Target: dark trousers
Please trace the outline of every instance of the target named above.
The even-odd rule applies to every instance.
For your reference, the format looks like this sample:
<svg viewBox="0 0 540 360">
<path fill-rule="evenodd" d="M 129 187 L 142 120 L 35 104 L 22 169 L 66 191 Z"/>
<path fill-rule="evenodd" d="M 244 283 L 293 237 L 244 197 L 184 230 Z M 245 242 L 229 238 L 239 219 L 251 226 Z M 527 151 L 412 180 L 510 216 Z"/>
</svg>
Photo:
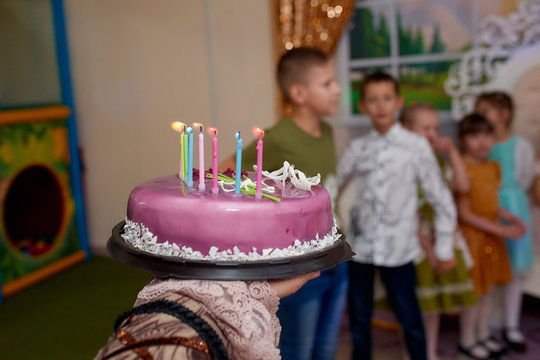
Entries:
<svg viewBox="0 0 540 360">
<path fill-rule="evenodd" d="M 379 269 L 382 281 L 386 289 L 389 302 L 402 328 L 406 344 L 411 360 L 427 360 L 425 337 L 422 315 L 419 307 L 415 290 L 415 269 L 412 263 L 397 267 L 382 267 L 350 261 L 349 266 L 349 312 L 351 332 L 353 341 L 353 360 L 372 359 L 371 321 L 373 312 L 374 282 L 375 269 Z"/>
<path fill-rule="evenodd" d="M 277 315 L 280 321 L 282 328 L 280 339 L 280 352 L 283 360 L 327 360 L 334 359 L 338 342 L 339 330 L 346 303 L 348 283 L 347 263 L 342 263 L 332 268 L 322 271 L 319 277 L 309 281 L 296 293 L 281 299 Z"/>
</svg>

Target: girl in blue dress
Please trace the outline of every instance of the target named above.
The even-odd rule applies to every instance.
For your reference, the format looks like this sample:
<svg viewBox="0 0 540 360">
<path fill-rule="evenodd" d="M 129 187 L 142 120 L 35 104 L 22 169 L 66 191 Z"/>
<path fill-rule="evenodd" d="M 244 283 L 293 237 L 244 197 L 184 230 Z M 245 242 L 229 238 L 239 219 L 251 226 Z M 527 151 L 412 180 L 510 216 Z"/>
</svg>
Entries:
<svg viewBox="0 0 540 360">
<path fill-rule="evenodd" d="M 514 135 L 511 127 L 513 116 L 513 102 L 510 96 L 503 92 L 490 92 L 481 94 L 477 99 L 475 107 L 477 112 L 485 116 L 494 126 L 496 143 L 489 154 L 489 158 L 498 162 L 502 171 L 502 182 L 499 192 L 499 199 L 500 205 L 521 219 L 527 226 L 527 233 L 517 241 L 506 239 L 506 245 L 512 268 L 512 281 L 503 287 L 504 301 L 503 337 L 514 351 L 522 352 L 526 351 L 526 341 L 519 328 L 519 322 L 522 300 L 523 276 L 533 265 L 532 232 L 528 202 L 526 193 L 531 186 L 534 176 L 534 149 L 530 142 L 521 137 Z"/>
</svg>

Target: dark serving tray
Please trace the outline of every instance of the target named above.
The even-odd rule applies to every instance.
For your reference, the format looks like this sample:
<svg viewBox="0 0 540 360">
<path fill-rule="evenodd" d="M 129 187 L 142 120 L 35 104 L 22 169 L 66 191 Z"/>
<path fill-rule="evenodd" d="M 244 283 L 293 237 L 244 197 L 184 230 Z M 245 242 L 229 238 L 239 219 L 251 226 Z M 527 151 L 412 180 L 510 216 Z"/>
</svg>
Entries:
<svg viewBox="0 0 540 360">
<path fill-rule="evenodd" d="M 107 246 L 109 252 L 115 259 L 128 265 L 151 272 L 160 277 L 174 277 L 184 279 L 231 280 L 254 280 L 288 278 L 326 269 L 351 259 L 354 254 L 342 235 L 332 246 L 326 249 L 298 256 L 251 261 L 217 261 L 191 260 L 175 256 L 162 256 L 142 251 L 125 242 L 121 236 L 125 222 L 123 220 L 113 228 L 112 235 L 108 241 Z"/>
</svg>

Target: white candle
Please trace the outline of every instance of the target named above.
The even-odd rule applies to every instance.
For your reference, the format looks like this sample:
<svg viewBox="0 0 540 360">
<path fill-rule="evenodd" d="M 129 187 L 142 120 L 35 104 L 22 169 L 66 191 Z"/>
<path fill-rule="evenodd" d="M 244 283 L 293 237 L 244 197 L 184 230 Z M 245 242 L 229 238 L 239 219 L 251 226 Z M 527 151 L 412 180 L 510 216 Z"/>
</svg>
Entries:
<svg viewBox="0 0 540 360">
<path fill-rule="evenodd" d="M 213 172 L 212 175 L 212 193 L 217 195 L 219 191 L 218 186 L 218 142 L 217 137 L 218 131 L 216 128 L 210 127 L 211 128 L 207 128 L 207 132 L 210 134 L 214 136 L 212 140 L 212 158 L 213 162 L 212 167 Z"/>
<path fill-rule="evenodd" d="M 204 142 L 203 125 L 198 123 L 194 123 L 193 126 L 194 128 L 199 127 L 200 132 L 199 133 L 198 137 L 199 145 L 199 191 L 204 191 L 205 189 L 205 181 L 204 158 Z"/>
</svg>

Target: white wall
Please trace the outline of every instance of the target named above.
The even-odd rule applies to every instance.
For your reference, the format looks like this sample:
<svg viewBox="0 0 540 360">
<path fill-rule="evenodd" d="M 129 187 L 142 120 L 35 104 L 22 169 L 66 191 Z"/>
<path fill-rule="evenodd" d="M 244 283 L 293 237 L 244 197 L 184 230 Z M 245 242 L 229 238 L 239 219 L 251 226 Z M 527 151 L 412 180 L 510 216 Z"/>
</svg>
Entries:
<svg viewBox="0 0 540 360">
<path fill-rule="evenodd" d="M 268 127 L 276 121 L 271 16 L 271 2 L 262 0 L 208 0 L 204 1 L 170 0 L 151 1 L 141 0 L 65 0 L 65 6 L 72 75 L 80 144 L 83 148 L 86 168 L 86 207 L 89 236 L 92 250 L 103 252 L 112 227 L 125 217 L 127 200 L 130 192 L 138 183 L 159 176 L 178 172 L 178 136 L 170 129 L 170 122 L 178 120 L 186 123 L 197 122 L 217 127 L 220 132 L 220 161 L 232 154 L 234 147 L 234 132 L 240 129 L 246 142 L 252 139 L 250 128 L 254 125 Z"/>
</svg>

